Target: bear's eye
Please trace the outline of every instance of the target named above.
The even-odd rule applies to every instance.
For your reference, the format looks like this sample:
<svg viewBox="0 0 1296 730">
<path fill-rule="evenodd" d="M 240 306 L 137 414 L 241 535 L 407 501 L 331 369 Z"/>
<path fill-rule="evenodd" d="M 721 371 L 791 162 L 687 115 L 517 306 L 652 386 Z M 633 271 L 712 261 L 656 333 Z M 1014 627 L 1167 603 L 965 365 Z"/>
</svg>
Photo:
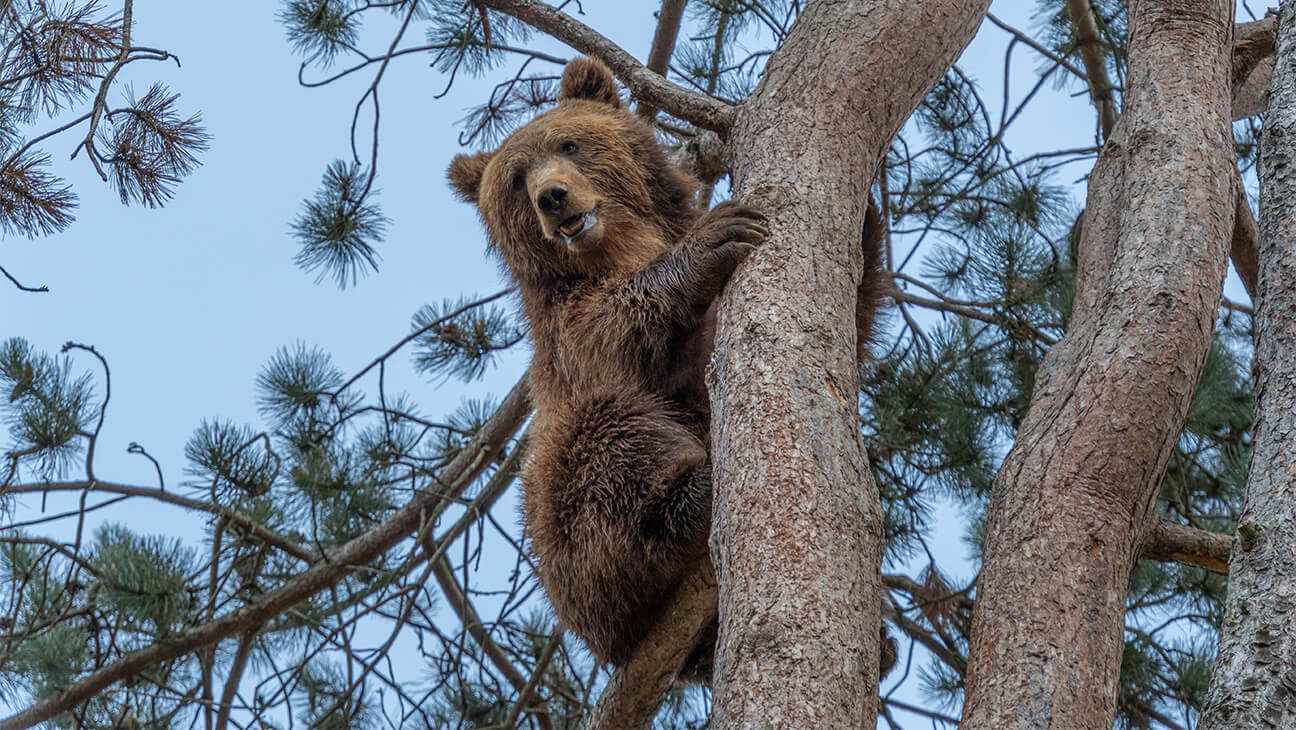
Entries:
<svg viewBox="0 0 1296 730">
<path fill-rule="evenodd" d="M 519 172 L 514 175 L 511 185 L 514 191 L 520 191 L 524 189 L 526 185 L 526 178 L 524 172 Z"/>
<path fill-rule="evenodd" d="M 564 141 L 560 146 L 560 150 L 561 154 L 568 156 L 574 155 L 578 150 L 578 145 L 572 141 Z"/>
</svg>

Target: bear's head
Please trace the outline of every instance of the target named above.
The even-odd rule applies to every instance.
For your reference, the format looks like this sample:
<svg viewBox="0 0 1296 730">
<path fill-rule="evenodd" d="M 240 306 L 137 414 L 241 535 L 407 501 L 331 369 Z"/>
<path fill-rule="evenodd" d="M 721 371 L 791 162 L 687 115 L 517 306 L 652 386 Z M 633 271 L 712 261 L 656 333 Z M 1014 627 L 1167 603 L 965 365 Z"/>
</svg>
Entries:
<svg viewBox="0 0 1296 730">
<path fill-rule="evenodd" d="M 447 175 L 461 199 L 476 204 L 496 249 L 517 280 L 538 283 L 557 278 L 598 276 L 642 267 L 679 239 L 697 215 L 693 205 L 697 182 L 670 163 L 651 126 L 624 107 L 610 71 L 601 63 L 581 57 L 565 66 L 556 108 L 539 115 L 507 137 L 496 150 L 454 158 Z"/>
</svg>

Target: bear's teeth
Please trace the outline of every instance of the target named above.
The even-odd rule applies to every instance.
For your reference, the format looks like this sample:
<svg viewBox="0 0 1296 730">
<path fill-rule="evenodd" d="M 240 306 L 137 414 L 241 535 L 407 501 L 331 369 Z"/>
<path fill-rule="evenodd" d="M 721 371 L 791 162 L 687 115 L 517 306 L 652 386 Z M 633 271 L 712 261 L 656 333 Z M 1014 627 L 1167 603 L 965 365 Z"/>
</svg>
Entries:
<svg viewBox="0 0 1296 730">
<path fill-rule="evenodd" d="M 581 236 L 598 224 L 598 206 L 596 205 L 594 209 L 586 213 L 579 216 L 572 216 L 572 226 L 560 225 L 557 230 L 558 233 L 569 247 L 573 245 L 573 240 Z M 570 232 L 569 229 L 577 229 Z"/>
<path fill-rule="evenodd" d="M 574 236 L 584 230 L 584 225 L 587 219 L 587 213 L 572 217 L 563 222 L 559 227 L 560 232 L 569 237 Z"/>
</svg>

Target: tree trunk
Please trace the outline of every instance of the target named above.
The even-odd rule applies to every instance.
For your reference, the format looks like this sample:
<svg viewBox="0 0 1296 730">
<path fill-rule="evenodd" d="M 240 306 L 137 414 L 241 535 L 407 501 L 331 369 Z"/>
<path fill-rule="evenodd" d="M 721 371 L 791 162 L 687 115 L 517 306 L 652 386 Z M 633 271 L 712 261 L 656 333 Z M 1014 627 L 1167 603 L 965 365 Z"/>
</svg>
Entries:
<svg viewBox="0 0 1296 730">
<path fill-rule="evenodd" d="M 1123 620 L 1128 581 L 1142 544 L 1156 525 L 1155 498 L 1210 344 L 1233 224 L 1236 174 L 1229 119 L 1229 69 L 1233 3 L 1226 0 L 1141 0 L 1130 7 L 1130 68 L 1123 115 L 1092 174 L 1080 252 L 1076 299 L 1067 334 L 1044 360 L 1028 416 L 995 480 L 985 533 L 985 554 L 974 613 L 962 728 L 1111 728 L 1123 642 Z"/>
<path fill-rule="evenodd" d="M 720 636 L 715 673 L 713 727 L 871 727 L 875 717 L 882 529 L 879 499 L 860 440 L 854 318 L 856 285 L 863 271 L 860 240 L 870 182 L 889 140 L 974 34 L 989 0 L 876 0 L 865 2 L 824 0 L 807 4 L 784 44 L 771 59 L 759 88 L 741 107 L 731 131 L 727 156 L 736 196 L 768 213 L 773 234 L 737 273 L 723 300 L 711 375 L 713 457 L 717 486 L 711 547 L 720 585 Z"/>
<path fill-rule="evenodd" d="M 1296 481 L 1296 219 L 1296 0 L 1283 0 L 1278 26 L 1278 45 L 1261 142 L 1259 272 L 1256 318 L 1255 380 L 1257 417 L 1245 500 L 1230 561 L 1225 620 L 1220 632 L 1220 647 L 1201 724 L 1202 729 L 1296 728 L 1296 591 Z"/>
</svg>

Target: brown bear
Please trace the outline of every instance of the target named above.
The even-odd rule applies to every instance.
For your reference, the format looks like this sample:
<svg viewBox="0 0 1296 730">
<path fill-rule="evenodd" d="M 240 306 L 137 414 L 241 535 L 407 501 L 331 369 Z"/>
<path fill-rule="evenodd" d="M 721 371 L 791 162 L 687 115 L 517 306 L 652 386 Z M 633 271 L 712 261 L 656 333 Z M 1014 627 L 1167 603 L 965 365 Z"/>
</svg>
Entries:
<svg viewBox="0 0 1296 730">
<path fill-rule="evenodd" d="M 698 209 L 696 180 L 671 163 L 650 125 L 624 108 L 610 71 L 598 62 L 581 58 L 566 65 L 556 106 L 512 133 L 495 151 L 454 158 L 448 177 L 461 198 L 477 205 L 493 247 L 516 282 L 534 345 L 530 387 L 536 408 L 530 459 L 524 470 L 524 515 L 539 578 L 563 626 L 583 639 L 598 661 L 618 666 L 626 663 L 681 577 L 699 560 L 708 560 L 711 501 L 708 398 L 703 376 L 713 337 L 712 304 L 738 264 L 768 233 L 762 213 L 738 203 L 723 203 L 707 211 Z M 683 675 L 685 679 L 708 680 L 715 636 L 696 649 Z M 881 290 L 875 277 L 861 287 L 860 322 L 867 329 Z M 876 263 L 880 246 L 876 236 L 865 235 L 865 246 Z"/>
</svg>

